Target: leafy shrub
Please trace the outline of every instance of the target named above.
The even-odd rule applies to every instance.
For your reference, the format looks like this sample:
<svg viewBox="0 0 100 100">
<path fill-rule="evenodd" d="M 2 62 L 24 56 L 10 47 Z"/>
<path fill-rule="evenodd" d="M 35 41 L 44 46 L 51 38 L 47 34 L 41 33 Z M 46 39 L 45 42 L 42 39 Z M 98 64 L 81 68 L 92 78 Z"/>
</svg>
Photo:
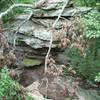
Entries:
<svg viewBox="0 0 100 100">
<path fill-rule="evenodd" d="M 21 90 L 18 83 L 13 80 L 12 79 L 9 75 L 9 69 L 8 71 L 7 67 L 3 67 L 5 68 L 1 69 L 0 78 L 0 99 L 9 100 L 22 100 L 21 94 L 20 96 L 21 92 L 20 94 L 21 91 Z"/>
<path fill-rule="evenodd" d="M 26 3 L 24 4 L 29 3 L 33 3 L 39 0 L 12 0 L 16 3 Z"/>
<path fill-rule="evenodd" d="M 100 70 L 100 51 L 99 53 L 100 49 L 100 44 L 99 46 L 100 42 L 100 41 L 97 41 L 96 39 L 95 44 L 91 44 L 88 48 L 87 47 L 84 53 L 84 55 L 82 55 L 82 54 L 78 49 L 74 48 L 74 47 L 70 49 L 67 53 L 68 57 L 69 56 L 71 60 L 71 65 L 70 66 L 74 68 L 77 72 L 78 75 L 90 80 L 94 81 L 94 78 Z"/>
<path fill-rule="evenodd" d="M 29 96 L 28 94 L 27 96 L 27 93 L 21 89 L 21 87 L 19 83 L 11 78 L 9 74 L 9 69 L 7 67 L 3 67 L 5 68 L 1 69 L 0 74 L 0 100 L 34 100 L 34 98 Z"/>
<path fill-rule="evenodd" d="M 91 7 L 98 5 L 96 4 L 100 2 L 99 0 L 75 0 L 75 2 L 77 5 L 84 6 L 93 6 Z"/>
<path fill-rule="evenodd" d="M 96 76 L 95 78 L 95 82 L 100 82 L 100 71 Z"/>
<path fill-rule="evenodd" d="M 78 75 L 90 80 L 94 81 L 94 79 L 98 72 L 99 74 L 100 70 L 100 13 L 95 12 L 91 12 L 86 15 L 85 16 L 83 19 L 84 22 L 86 26 L 86 31 L 84 32 L 84 36 L 87 42 L 88 47 L 87 48 L 83 48 L 85 49 L 83 55 L 80 51 L 80 50 L 77 49 L 79 48 L 74 48 L 74 47 L 69 49 L 69 52 L 68 50 L 67 54 L 70 58 L 71 60 L 71 64 L 70 66 L 74 68 L 75 69 L 76 69 Z"/>
<path fill-rule="evenodd" d="M 96 38 L 100 37 L 100 13 L 97 11 L 93 11 L 89 13 L 84 16 L 83 21 L 85 23 L 86 27 L 86 32 L 84 32 L 84 35 L 88 38 Z"/>
</svg>

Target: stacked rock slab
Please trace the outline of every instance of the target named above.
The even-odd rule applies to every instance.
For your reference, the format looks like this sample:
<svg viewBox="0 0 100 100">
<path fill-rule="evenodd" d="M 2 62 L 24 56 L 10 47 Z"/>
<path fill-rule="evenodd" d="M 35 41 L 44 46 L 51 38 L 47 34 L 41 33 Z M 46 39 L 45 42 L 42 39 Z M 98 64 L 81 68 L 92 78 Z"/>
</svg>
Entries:
<svg viewBox="0 0 100 100">
<path fill-rule="evenodd" d="M 79 8 L 75 8 L 73 5 L 73 4 L 72 0 L 70 0 L 69 4 L 65 7 L 64 11 L 61 16 L 61 17 L 57 23 L 54 29 L 52 29 L 52 26 L 54 22 L 58 16 L 62 8 L 66 1 L 67 0 L 47 0 L 47 2 L 39 7 L 32 9 L 33 13 L 33 14 L 30 19 L 21 26 L 17 31 L 16 37 L 14 34 L 16 33 L 9 31 L 11 32 L 5 32 L 6 35 L 9 42 L 10 43 L 16 45 L 16 50 L 21 52 L 27 53 L 26 55 L 30 56 L 32 58 L 41 58 L 41 56 L 45 57 L 46 54 L 49 46 L 50 44 L 51 32 L 53 36 L 52 50 L 51 53 L 55 53 L 55 51 L 60 51 L 61 48 L 57 48 L 59 47 L 59 44 L 62 38 L 66 38 L 70 32 L 68 30 L 68 26 L 69 28 L 72 22 L 73 21 L 69 20 L 81 12 L 83 13 L 91 9 Z M 13 21 L 9 22 L 10 24 L 9 28 L 16 29 L 24 21 L 29 17 L 29 13 L 25 13 L 27 14 L 20 15 L 16 17 Z M 16 42 L 13 41 L 16 40 Z"/>
</svg>

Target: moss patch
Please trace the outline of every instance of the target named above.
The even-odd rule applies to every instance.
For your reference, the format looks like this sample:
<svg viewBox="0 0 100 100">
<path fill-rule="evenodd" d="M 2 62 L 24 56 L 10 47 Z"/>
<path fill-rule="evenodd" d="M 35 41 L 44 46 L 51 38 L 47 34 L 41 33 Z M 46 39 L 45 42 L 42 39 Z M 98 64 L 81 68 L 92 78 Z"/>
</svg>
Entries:
<svg viewBox="0 0 100 100">
<path fill-rule="evenodd" d="M 22 62 L 23 65 L 27 67 L 35 66 L 38 65 L 42 64 L 42 61 L 38 59 L 35 59 L 25 58 Z"/>
</svg>

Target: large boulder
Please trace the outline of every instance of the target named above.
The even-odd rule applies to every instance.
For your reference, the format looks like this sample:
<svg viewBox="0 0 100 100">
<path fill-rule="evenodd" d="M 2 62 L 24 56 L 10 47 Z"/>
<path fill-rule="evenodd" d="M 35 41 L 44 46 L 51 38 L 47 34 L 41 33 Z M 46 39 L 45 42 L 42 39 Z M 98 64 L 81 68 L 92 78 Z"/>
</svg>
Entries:
<svg viewBox="0 0 100 100">
<path fill-rule="evenodd" d="M 75 8 L 73 5 L 73 4 L 72 0 L 68 0 L 70 1 L 66 6 L 61 16 L 61 17 L 57 23 L 55 27 L 55 28 L 52 29 L 52 26 L 62 8 L 66 1 L 67 0 L 39 0 L 43 2 L 38 2 L 37 5 L 38 6 L 33 9 L 33 14 L 30 19 L 20 26 L 21 27 L 17 29 L 17 34 L 16 38 L 17 38 L 16 46 L 18 42 L 19 43 L 23 44 L 23 42 L 31 47 L 35 49 L 41 48 L 45 48 L 49 47 L 49 42 L 51 38 L 51 34 L 53 35 L 53 39 L 52 48 L 57 48 L 61 39 L 64 38 L 66 38 L 70 32 L 68 30 L 70 26 L 71 28 L 71 23 L 74 23 L 69 19 L 74 16 L 75 16 L 81 12 L 82 13 L 89 11 L 92 8 Z M 29 13 L 24 14 L 26 15 L 21 15 L 15 18 L 14 21 L 10 22 L 10 28 L 14 28 L 16 30 L 17 26 L 18 28 L 20 24 L 24 22 L 23 21 L 29 17 Z M 9 40 L 13 43 L 15 37 L 12 36 Z M 11 36 L 11 32 L 6 32 L 10 35 Z"/>
</svg>

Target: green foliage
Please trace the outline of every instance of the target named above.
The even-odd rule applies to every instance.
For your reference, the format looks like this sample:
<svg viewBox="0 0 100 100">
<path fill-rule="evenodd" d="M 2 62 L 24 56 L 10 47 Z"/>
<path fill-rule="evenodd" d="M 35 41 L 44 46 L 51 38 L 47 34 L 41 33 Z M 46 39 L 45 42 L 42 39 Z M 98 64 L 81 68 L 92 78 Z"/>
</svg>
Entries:
<svg viewBox="0 0 100 100">
<path fill-rule="evenodd" d="M 0 78 L 0 99 L 6 98 L 4 99 L 7 100 L 22 100 L 21 94 L 20 96 L 19 94 L 21 91 L 18 83 L 13 80 L 12 79 L 9 75 L 9 69 L 8 71 L 7 67 L 3 67 L 5 68 L 1 69 Z"/>
<path fill-rule="evenodd" d="M 96 8 L 100 13 L 100 0 L 75 0 L 75 2 L 74 2 L 76 6 L 83 6 Z"/>
<path fill-rule="evenodd" d="M 3 11 L 7 10 L 5 9 L 11 6 L 10 5 L 12 4 L 12 1 L 11 0 L 0 0 L 0 12 Z"/>
<path fill-rule="evenodd" d="M 5 68 L 1 69 L 0 74 L 0 100 L 34 100 L 34 98 L 27 95 L 27 94 L 24 90 L 24 94 L 23 91 L 21 88 L 20 84 L 16 81 L 11 78 L 9 74 L 9 69 L 7 67 L 3 67 Z"/>
<path fill-rule="evenodd" d="M 34 4 L 32 3 L 39 1 L 37 0 L 1 0 L 0 3 L 0 12 L 6 11 L 11 5 L 16 4 L 21 4 L 19 3 L 24 4 Z M 19 8 L 21 7 L 15 9 L 12 11 L 8 13 L 10 14 L 7 14 L 7 15 L 3 17 L 3 21 L 6 22 L 9 20 L 13 19 L 15 16 L 20 14 L 26 12 L 26 9 L 24 8 Z"/>
<path fill-rule="evenodd" d="M 92 7 L 97 5 L 98 2 L 99 4 L 100 1 L 98 0 L 75 0 L 76 5 L 85 6 L 87 6 Z"/>
<path fill-rule="evenodd" d="M 100 82 L 100 71 L 96 76 L 95 78 L 95 82 Z"/>
<path fill-rule="evenodd" d="M 70 66 L 74 68 L 76 71 L 78 75 L 90 80 L 94 81 L 94 77 L 98 74 L 96 73 L 99 73 L 100 69 L 100 38 L 94 40 L 90 40 L 94 42 L 90 44 L 88 48 L 87 47 L 85 51 L 83 55 L 78 49 L 77 49 L 73 47 L 74 48 L 69 49 L 69 52 L 68 50 L 67 54 L 70 58 L 71 60 L 71 64 Z"/>
<path fill-rule="evenodd" d="M 22 65 L 23 65 L 27 67 L 32 67 L 38 65 L 39 65 L 43 62 L 41 60 L 35 59 L 25 58 L 24 60 L 23 58 Z"/>
<path fill-rule="evenodd" d="M 97 11 L 93 11 L 89 13 L 84 16 L 83 21 L 85 23 L 86 27 L 86 32 L 84 32 L 85 36 L 88 38 L 99 38 L 100 36 L 100 13 Z"/>
<path fill-rule="evenodd" d="M 12 0 L 16 3 L 23 3 L 28 4 L 29 3 L 33 3 L 39 0 Z"/>
</svg>

